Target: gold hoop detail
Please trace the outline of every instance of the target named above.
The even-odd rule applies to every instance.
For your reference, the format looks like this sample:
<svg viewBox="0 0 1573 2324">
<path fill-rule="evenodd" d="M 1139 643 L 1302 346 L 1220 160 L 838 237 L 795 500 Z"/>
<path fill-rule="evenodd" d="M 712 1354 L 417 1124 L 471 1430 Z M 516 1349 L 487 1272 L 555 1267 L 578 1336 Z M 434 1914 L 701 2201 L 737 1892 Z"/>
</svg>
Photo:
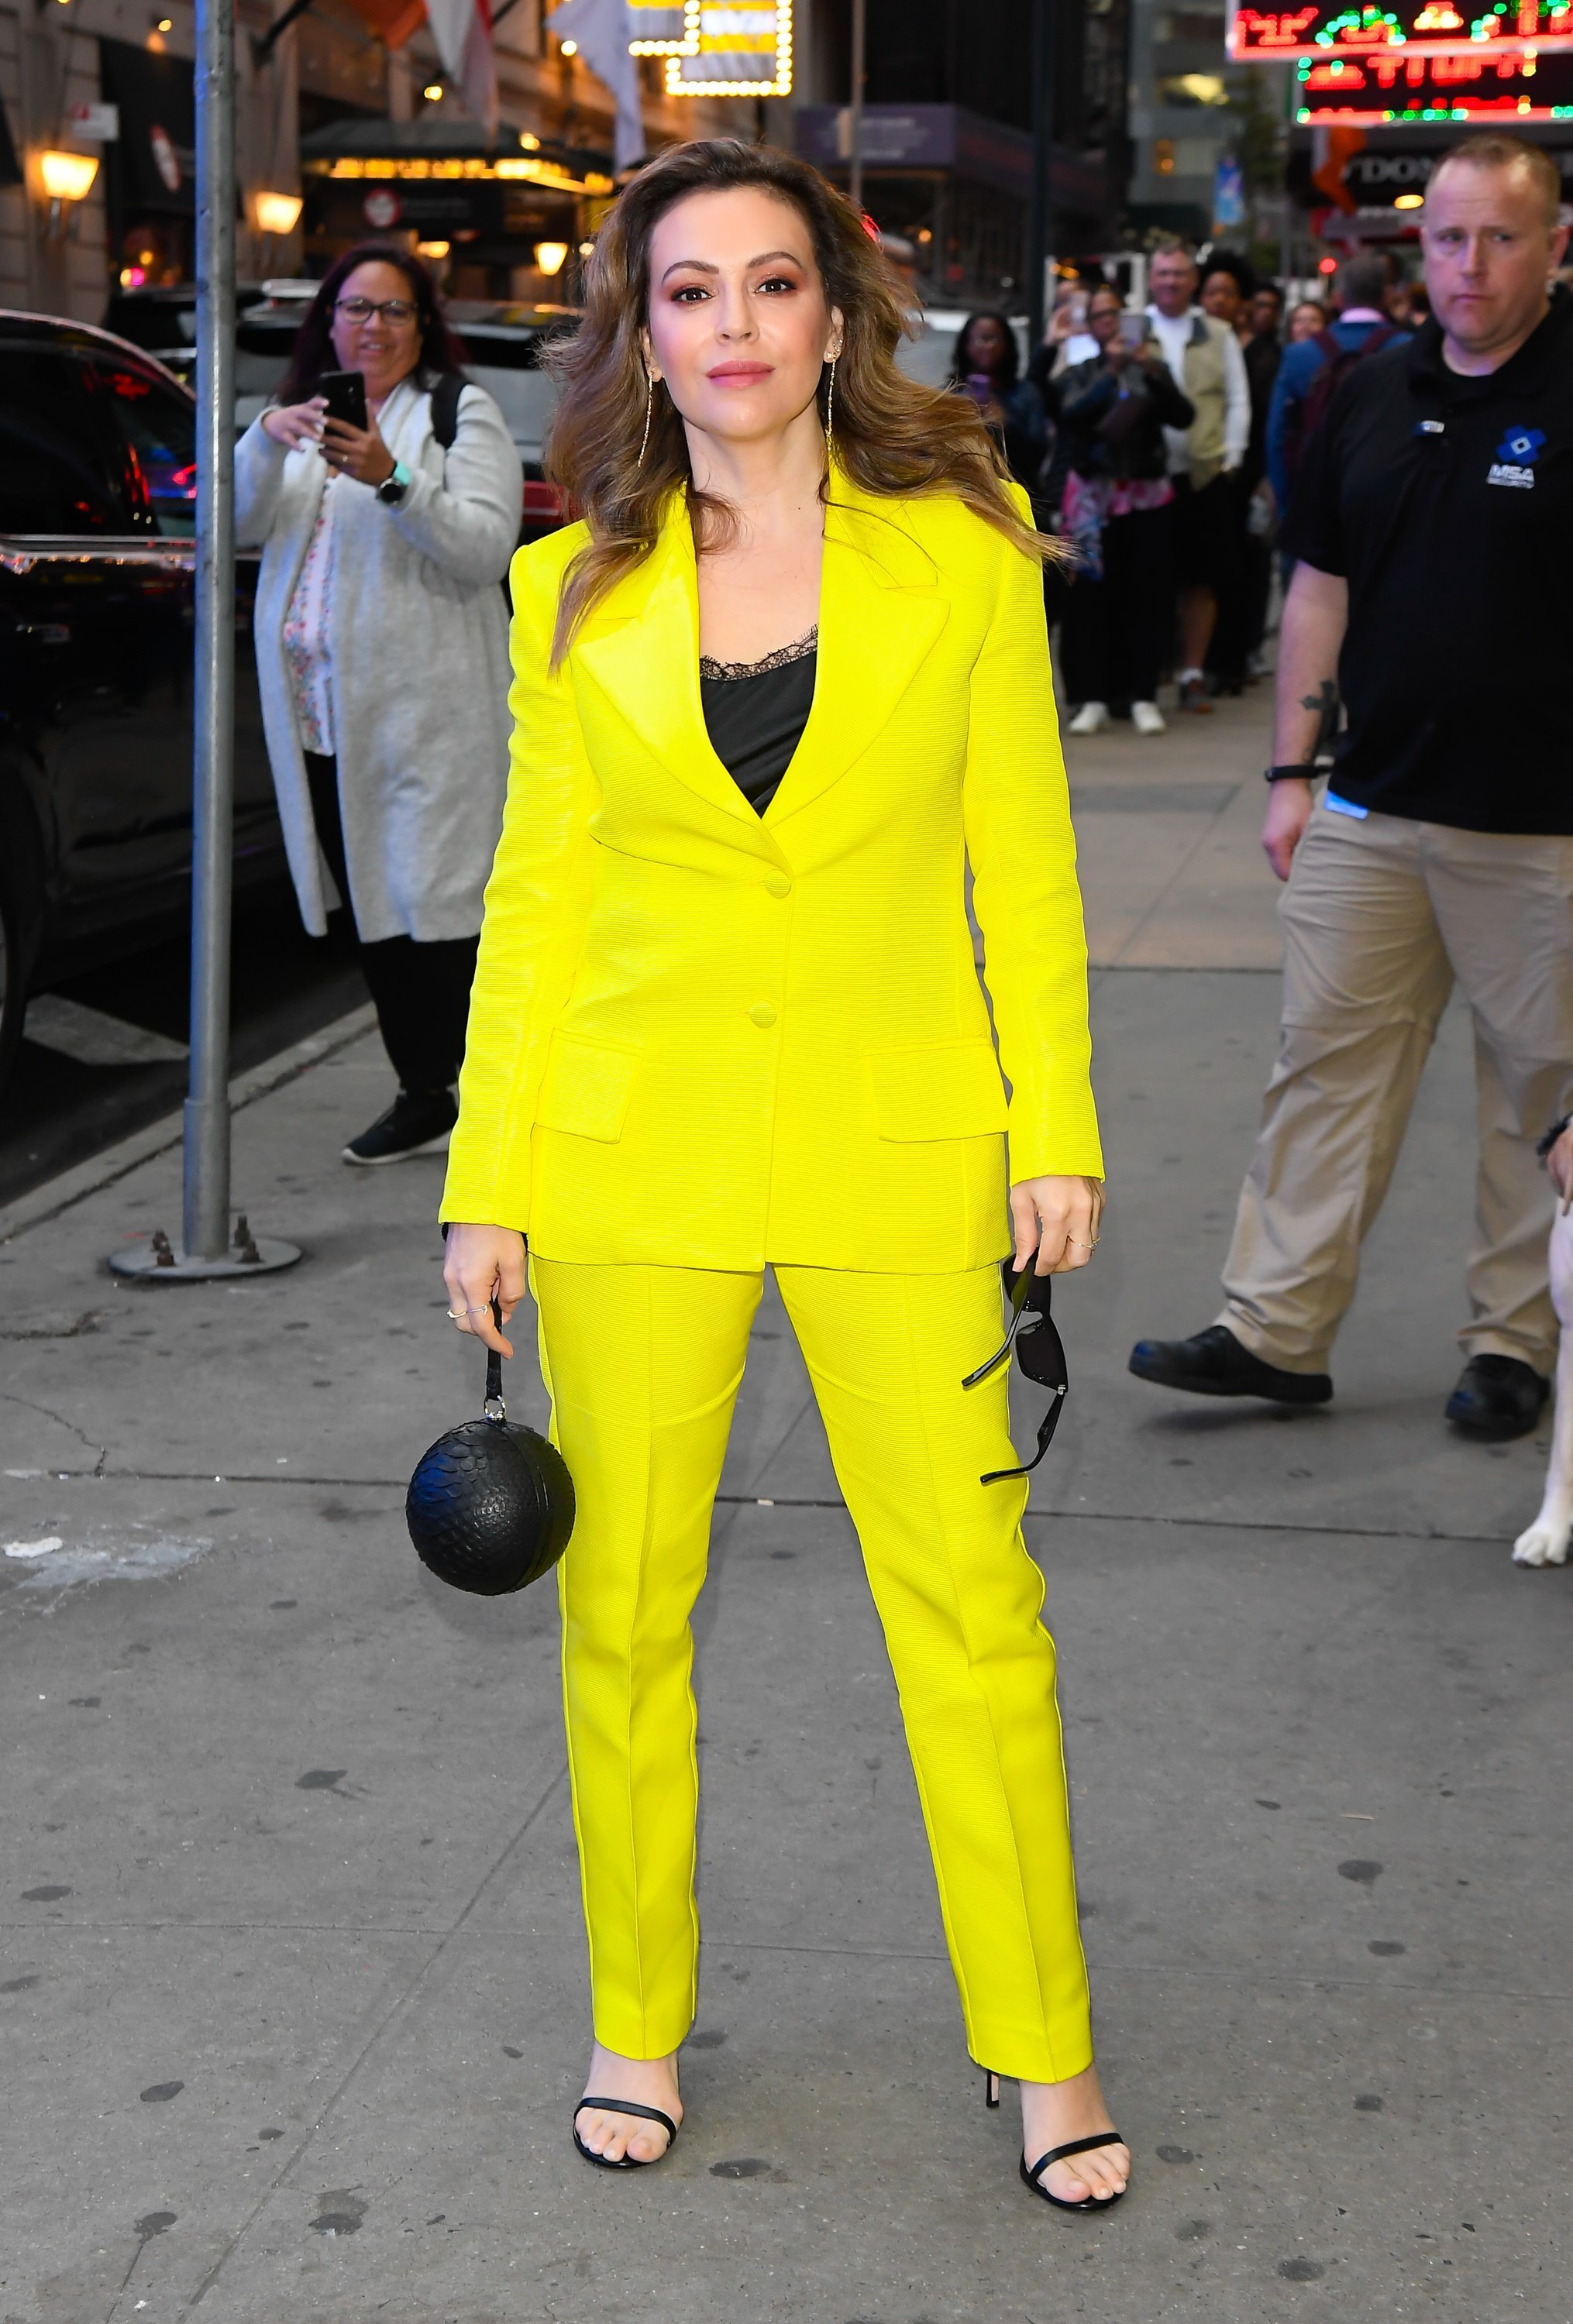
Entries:
<svg viewBox="0 0 1573 2324">
<path fill-rule="evenodd" d="M 652 420 L 654 380 L 647 369 L 647 399 L 644 426 L 636 466 L 642 467 L 648 443 Z"/>
</svg>

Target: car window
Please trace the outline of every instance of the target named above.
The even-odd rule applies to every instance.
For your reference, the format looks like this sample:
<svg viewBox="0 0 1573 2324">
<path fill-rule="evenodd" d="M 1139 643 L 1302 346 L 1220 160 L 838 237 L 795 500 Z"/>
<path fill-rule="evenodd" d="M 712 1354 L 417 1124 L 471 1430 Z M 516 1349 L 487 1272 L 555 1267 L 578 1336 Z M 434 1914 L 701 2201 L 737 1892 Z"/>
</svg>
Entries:
<svg viewBox="0 0 1573 2324">
<path fill-rule="evenodd" d="M 115 534 L 128 530 L 127 513 L 68 359 L 55 349 L 0 341 L 0 532 L 38 535 Z"/>
<path fill-rule="evenodd" d="M 84 375 L 90 389 L 110 413 L 131 465 L 134 496 L 145 504 L 159 534 L 191 538 L 195 530 L 196 496 L 195 409 L 188 400 L 153 374 L 130 362 L 119 363 L 108 355 L 94 357 Z"/>
</svg>

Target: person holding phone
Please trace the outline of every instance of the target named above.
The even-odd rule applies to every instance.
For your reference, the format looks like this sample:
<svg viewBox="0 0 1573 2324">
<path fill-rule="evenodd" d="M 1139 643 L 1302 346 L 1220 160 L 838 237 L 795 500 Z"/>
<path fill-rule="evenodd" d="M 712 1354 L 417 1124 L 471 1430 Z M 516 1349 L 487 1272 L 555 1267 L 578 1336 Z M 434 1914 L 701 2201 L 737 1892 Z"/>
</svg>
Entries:
<svg viewBox="0 0 1573 2324">
<path fill-rule="evenodd" d="M 1048 426 L 1042 396 L 1033 383 L 1020 376 L 1020 355 L 1016 336 L 1007 318 L 992 310 L 970 314 L 958 334 L 952 359 L 951 384 L 976 401 L 985 423 L 1002 446 L 1012 475 L 1031 491 L 1035 487 L 1048 442 Z"/>
<path fill-rule="evenodd" d="M 1194 409 L 1170 373 L 1143 315 L 1124 313 L 1118 291 L 1110 287 L 1094 290 L 1088 304 L 1088 327 L 1099 352 L 1051 382 L 1050 395 L 1067 460 L 1060 530 L 1079 558 L 1060 619 L 1061 673 L 1069 699 L 1077 706 L 1068 732 L 1090 736 L 1108 724 L 1111 704 L 1128 703 L 1136 732 L 1154 736 L 1167 730 L 1155 697 L 1173 604 L 1173 487 L 1168 477 L 1164 428 L 1189 428 Z"/>
<path fill-rule="evenodd" d="M 1096 2210 L 1119 2197 L 1131 2168 L 1094 2070 L 1042 1578 L 1022 1540 L 1025 1479 L 1010 1447 L 1004 1370 L 964 1388 L 1000 1344 L 1004 1257 L 1045 1276 L 1087 1265 L 1098 1240 L 1101 1167 L 1089 1071 L 1085 945 L 1040 583 L 1044 541 L 976 405 L 902 374 L 902 290 L 854 206 L 805 162 L 774 147 L 719 139 L 668 148 L 619 194 L 588 264 L 585 321 L 565 343 L 549 461 L 585 519 L 523 551 L 514 565 L 514 764 L 485 926 L 447 1190 L 447 1305 L 458 1328 L 501 1351 L 530 1267 L 558 1442 L 575 1481 L 578 1519 L 560 1567 L 565 1711 L 590 1955 L 595 2047 L 573 2136 L 589 2163 L 625 2170 L 660 2161 L 681 2125 L 677 2053 L 693 2022 L 699 1957 L 694 1887 L 698 1771 L 691 1625 L 735 1397 L 769 1266 L 800 1342 L 886 1634 L 926 1818 L 972 2056 L 1022 2084 L 1023 2177 L 1049 2201 Z M 966 909 L 969 858 L 1001 1048 L 996 1061 Z M 912 2039 L 893 2005 L 881 2088 Z"/>
<path fill-rule="evenodd" d="M 399 1087 L 391 1108 L 343 1148 L 347 1162 L 375 1166 L 445 1149 L 457 1113 L 456 1091 L 486 881 L 501 823 L 508 742 L 506 609 L 501 587 L 521 525 L 523 465 L 495 401 L 462 377 L 462 351 L 444 323 L 428 270 L 405 252 L 371 243 L 345 254 L 322 281 L 302 326 L 277 400 L 242 437 L 236 456 L 237 540 L 264 550 L 254 622 L 264 729 L 291 868 L 305 927 L 321 936 L 335 901 L 351 912 L 362 964 Z"/>
</svg>

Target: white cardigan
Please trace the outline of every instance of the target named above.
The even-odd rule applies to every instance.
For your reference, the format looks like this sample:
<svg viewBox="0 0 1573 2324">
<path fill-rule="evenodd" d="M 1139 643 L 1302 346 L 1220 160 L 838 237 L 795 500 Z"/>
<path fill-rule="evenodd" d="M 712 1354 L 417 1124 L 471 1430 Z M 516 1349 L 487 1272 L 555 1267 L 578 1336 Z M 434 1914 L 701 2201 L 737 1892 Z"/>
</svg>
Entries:
<svg viewBox="0 0 1573 2324">
<path fill-rule="evenodd" d="M 356 929 L 367 943 L 403 934 L 423 942 L 474 936 L 481 926 L 483 892 L 500 829 L 510 739 L 507 616 L 501 585 L 519 538 L 523 466 L 496 403 L 481 389 L 467 384 L 459 400 L 455 443 L 446 451 L 432 438 L 429 394 L 407 379 L 384 403 L 378 424 L 385 442 L 413 478 L 401 505 L 384 507 L 370 488 L 345 479 L 336 489 L 332 656 L 338 778 L 346 853 Z M 254 623 L 264 726 L 290 865 L 305 927 L 321 936 L 333 890 L 317 841 L 282 634 L 284 621 L 311 537 L 328 471 L 315 447 L 286 452 L 256 422 L 237 444 L 236 456 L 237 541 L 264 549 Z"/>
</svg>

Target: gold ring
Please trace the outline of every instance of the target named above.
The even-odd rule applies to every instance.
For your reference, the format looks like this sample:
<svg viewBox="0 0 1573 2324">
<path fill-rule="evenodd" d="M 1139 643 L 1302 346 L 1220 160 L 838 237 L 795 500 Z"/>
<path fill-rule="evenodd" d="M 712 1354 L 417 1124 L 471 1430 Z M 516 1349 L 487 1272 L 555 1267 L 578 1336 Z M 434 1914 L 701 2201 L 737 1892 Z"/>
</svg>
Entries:
<svg viewBox="0 0 1573 2324">
<path fill-rule="evenodd" d="M 1094 1250 L 1097 1247 L 1099 1238 L 1095 1238 L 1089 1242 L 1075 1238 L 1071 1238 L 1068 1236 L 1066 1240 L 1074 1247 Z"/>
</svg>

